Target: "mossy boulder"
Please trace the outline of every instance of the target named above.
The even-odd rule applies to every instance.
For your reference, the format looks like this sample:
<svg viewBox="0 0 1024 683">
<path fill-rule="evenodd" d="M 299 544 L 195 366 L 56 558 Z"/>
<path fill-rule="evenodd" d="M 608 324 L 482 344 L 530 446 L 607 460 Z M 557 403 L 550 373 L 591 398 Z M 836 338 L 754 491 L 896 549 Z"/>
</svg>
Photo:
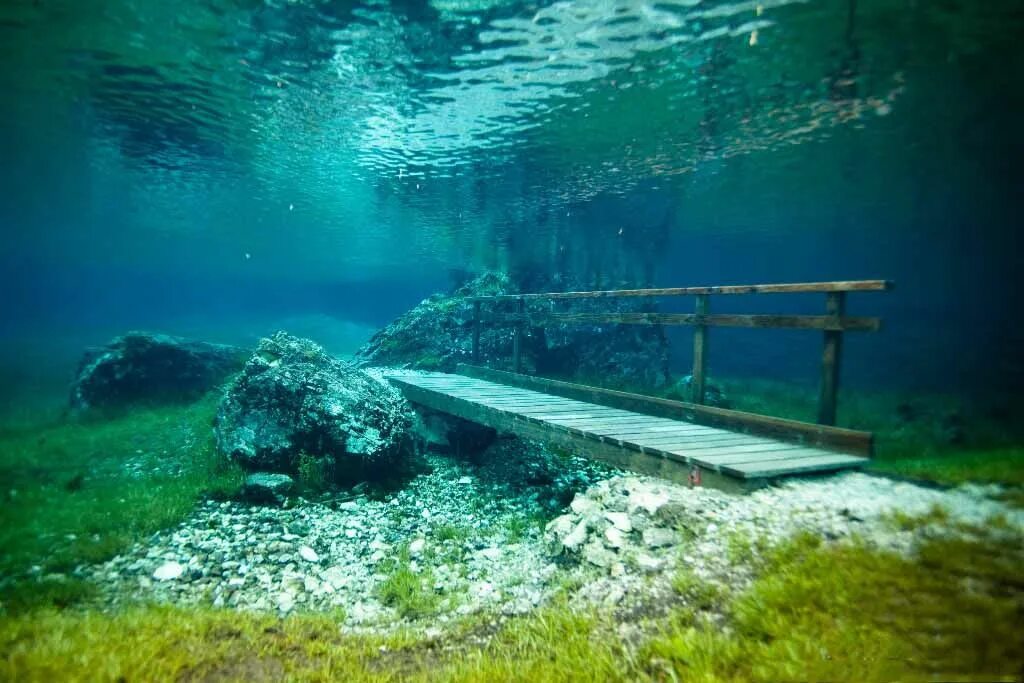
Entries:
<svg viewBox="0 0 1024 683">
<path fill-rule="evenodd" d="M 88 349 L 82 359 L 71 391 L 70 406 L 73 413 L 80 414 L 96 409 L 114 410 L 140 404 L 152 404 L 191 401 L 210 391 L 243 366 L 249 352 L 238 347 L 210 343 L 161 334 L 132 332 L 116 338 L 103 347 Z"/>
<path fill-rule="evenodd" d="M 271 338 L 263 339 L 238 378 L 228 387 L 215 419 L 215 435 L 219 449 L 247 469 L 280 472 L 296 472 L 301 458 L 317 458 L 330 463 L 329 469 L 340 479 L 358 479 L 369 469 L 390 464 L 406 453 L 412 421 L 410 406 L 396 389 L 327 354 L 315 343 L 280 332 Z"/>
<path fill-rule="evenodd" d="M 568 377 L 590 382 L 597 381 L 618 386 L 658 388 L 668 382 L 668 345 L 662 330 L 655 326 L 596 324 L 552 323 L 524 329 L 522 350 L 524 370 L 550 376 Z M 472 297 L 517 293 L 520 289 L 506 274 L 488 273 L 471 280 L 452 292 L 431 296 L 375 334 L 355 355 L 364 364 L 383 366 L 403 366 L 415 369 L 454 372 L 459 363 L 472 363 L 473 315 Z M 478 364 L 509 370 L 513 348 L 513 328 L 508 325 L 490 325 L 489 319 L 512 313 L 512 302 L 483 304 Z M 632 300 L 597 299 L 559 302 L 558 311 L 572 313 L 601 313 L 641 311 L 646 304 Z M 527 314 L 550 312 L 552 303 L 545 301 L 531 302 L 526 307 Z M 576 288 L 563 283 L 532 283 L 531 288 Z"/>
<path fill-rule="evenodd" d="M 417 369 L 453 372 L 459 362 L 472 362 L 473 308 L 470 297 L 508 294 L 516 291 L 508 277 L 497 273 L 488 273 L 472 280 L 452 292 L 434 294 L 398 318 L 374 335 L 356 354 L 357 359 L 366 364 L 384 366 L 405 366 Z M 480 338 L 480 362 L 484 364 L 512 357 L 512 328 L 484 328 Z"/>
</svg>

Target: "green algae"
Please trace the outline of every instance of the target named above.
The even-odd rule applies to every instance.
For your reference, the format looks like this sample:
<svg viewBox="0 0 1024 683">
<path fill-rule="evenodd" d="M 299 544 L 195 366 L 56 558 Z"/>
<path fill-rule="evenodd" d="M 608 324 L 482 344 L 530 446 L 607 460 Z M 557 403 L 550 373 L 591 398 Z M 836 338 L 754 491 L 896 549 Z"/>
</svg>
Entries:
<svg viewBox="0 0 1024 683">
<path fill-rule="evenodd" d="M 396 556 L 384 560 L 381 564 L 381 569 L 386 572 L 386 576 L 377 589 L 378 595 L 382 603 L 395 609 L 402 618 L 418 619 L 435 613 L 441 605 L 441 597 L 434 589 L 434 575 L 428 568 L 417 572 L 412 563 L 409 547 L 407 545 L 399 549 Z"/>
<path fill-rule="evenodd" d="M 193 510 L 197 501 L 207 496 L 224 497 L 236 492 L 241 483 L 241 472 L 215 451 L 212 435 L 212 421 L 218 397 L 213 394 L 193 405 L 136 411 L 110 420 L 55 421 L 33 427 L 21 426 L 0 430 L 0 480 L 5 482 L 0 511 L 0 598 L 7 609 L 26 608 L 32 595 L 45 604 L 67 604 L 76 584 L 84 597 L 90 592 L 80 583 L 63 578 L 42 579 L 50 574 L 68 572 L 78 565 L 103 561 L 150 534 L 178 523 Z"/>
<path fill-rule="evenodd" d="M 409 631 L 373 636 L 342 634 L 335 617 L 305 613 L 286 618 L 205 608 L 144 607 L 108 614 L 91 611 L 38 610 L 0 622 L 0 678 L 23 680 L 168 680 L 265 678 L 294 680 L 531 681 L 616 680 L 753 681 L 812 680 L 863 681 L 952 679 L 963 680 L 1012 680 L 1024 667 L 1019 626 L 1024 607 L 1023 553 L 1020 536 L 1003 529 L 969 527 L 923 541 L 916 556 L 907 558 L 858 543 L 833 545 L 802 535 L 766 553 L 758 564 L 758 576 L 749 589 L 735 592 L 710 591 L 691 573 L 681 572 L 674 585 L 702 609 L 722 613 L 725 626 L 697 615 L 692 604 L 673 605 L 666 614 L 635 623 L 644 635 L 625 639 L 614 614 L 576 608 L 570 595 L 526 616 L 504 620 L 483 614 L 452 625 L 442 638 Z"/>
<path fill-rule="evenodd" d="M 791 680 L 918 680 L 939 677 L 1007 677 L 1019 673 L 1024 662 L 1017 625 L 1024 604 L 1020 572 L 1007 557 L 1024 558 L 1004 540 L 988 537 L 981 539 L 933 540 L 924 545 L 917 560 L 908 560 L 891 553 L 872 551 L 861 545 L 824 547 L 817 539 L 800 538 L 773 552 L 755 585 L 727 606 L 730 630 L 725 632 L 673 621 L 645 646 L 644 658 L 658 665 L 667 678 L 704 681 L 745 680 L 768 681 Z"/>
</svg>

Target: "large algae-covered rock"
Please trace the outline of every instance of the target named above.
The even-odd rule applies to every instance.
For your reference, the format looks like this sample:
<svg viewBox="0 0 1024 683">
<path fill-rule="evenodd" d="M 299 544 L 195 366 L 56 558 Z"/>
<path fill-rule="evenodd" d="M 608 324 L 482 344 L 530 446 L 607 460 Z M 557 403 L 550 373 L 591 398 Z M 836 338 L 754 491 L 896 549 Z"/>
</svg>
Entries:
<svg viewBox="0 0 1024 683">
<path fill-rule="evenodd" d="M 645 325 L 552 323 L 525 328 L 522 349 L 524 370 L 550 376 L 570 377 L 589 382 L 599 382 L 625 386 L 661 387 L 668 381 L 668 344 L 661 328 Z M 375 334 L 356 354 L 363 364 L 405 366 L 417 369 L 453 372 L 460 362 L 472 363 L 473 313 L 471 297 L 514 293 L 518 290 L 508 277 L 502 274 L 488 273 L 470 281 L 450 294 L 434 294 Z M 512 327 L 506 325 L 490 325 L 485 322 L 493 316 L 512 313 L 510 303 L 485 303 L 482 308 L 483 325 L 480 337 L 480 354 L 477 364 L 509 370 L 513 345 Z M 557 302 L 557 313 L 605 313 L 642 311 L 647 304 L 635 299 L 581 299 Z M 530 301 L 525 309 L 528 314 L 551 312 L 550 301 Z M 531 289 L 557 286 L 534 282 Z M 566 283 L 557 283 L 558 288 L 567 288 Z"/>
<path fill-rule="evenodd" d="M 70 401 L 73 412 L 80 413 L 93 409 L 116 409 L 139 403 L 153 403 L 195 399 L 215 387 L 243 366 L 248 352 L 237 347 L 197 341 L 161 334 L 132 332 L 114 339 L 105 346 L 87 350 L 80 363 L 76 379 L 72 387 Z"/>
<path fill-rule="evenodd" d="M 374 335 L 356 354 L 357 359 L 366 364 L 392 366 L 406 366 L 417 369 L 453 372 L 459 362 L 472 362 L 473 310 L 469 297 L 507 294 L 515 291 L 507 275 L 488 273 L 472 280 L 450 293 L 439 293 L 427 298 Z M 484 328 L 480 338 L 480 363 L 485 364 L 512 356 L 512 337 L 510 328 L 500 328 Z"/>
<path fill-rule="evenodd" d="M 287 472 L 296 471 L 301 455 L 327 461 L 336 476 L 363 471 L 365 467 L 389 462 L 403 452 L 411 422 L 410 407 L 397 390 L 357 369 L 328 355 L 315 343 L 280 332 L 270 338 L 261 340 L 257 351 L 246 364 L 243 372 L 227 390 L 216 419 L 215 432 L 219 449 L 248 469 Z"/>
<path fill-rule="evenodd" d="M 667 339 L 661 326 L 607 323 L 595 324 L 551 323 L 539 328 L 532 328 L 529 333 L 533 339 L 533 368 L 538 374 L 570 377 L 584 383 L 628 389 L 639 387 L 660 389 L 669 383 L 669 354 Z M 652 305 L 640 299 L 599 298 L 570 300 L 559 304 L 558 312 L 581 314 L 602 314 L 656 312 Z"/>
</svg>

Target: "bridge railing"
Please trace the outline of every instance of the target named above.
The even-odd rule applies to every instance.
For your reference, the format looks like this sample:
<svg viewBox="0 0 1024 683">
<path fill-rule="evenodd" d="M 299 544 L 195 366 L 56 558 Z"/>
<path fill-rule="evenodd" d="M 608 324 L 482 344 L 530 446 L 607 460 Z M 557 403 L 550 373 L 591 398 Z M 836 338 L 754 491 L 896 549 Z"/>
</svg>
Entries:
<svg viewBox="0 0 1024 683">
<path fill-rule="evenodd" d="M 478 362 L 482 323 L 481 308 L 484 303 L 512 302 L 516 305 L 514 313 L 497 315 L 495 320 L 513 325 L 513 366 L 516 374 L 522 371 L 522 333 L 525 325 L 542 327 L 546 324 L 600 324 L 681 325 L 694 327 L 692 383 L 693 403 L 704 404 L 708 349 L 708 329 L 712 327 L 795 329 L 820 331 L 823 335 L 823 345 L 817 423 L 824 425 L 835 425 L 843 338 L 844 332 L 874 332 L 880 330 L 881 322 L 877 317 L 846 316 L 846 298 L 849 293 L 891 290 L 892 282 L 884 280 L 856 280 L 804 283 L 556 292 L 470 297 L 474 309 L 472 350 L 474 362 Z M 525 310 L 527 302 L 563 300 L 691 296 L 695 298 L 694 313 L 621 312 L 600 313 L 563 313 Z M 822 293 L 826 296 L 822 315 L 715 314 L 711 312 L 710 299 L 717 296 L 755 294 L 780 294 L 785 293 Z"/>
</svg>

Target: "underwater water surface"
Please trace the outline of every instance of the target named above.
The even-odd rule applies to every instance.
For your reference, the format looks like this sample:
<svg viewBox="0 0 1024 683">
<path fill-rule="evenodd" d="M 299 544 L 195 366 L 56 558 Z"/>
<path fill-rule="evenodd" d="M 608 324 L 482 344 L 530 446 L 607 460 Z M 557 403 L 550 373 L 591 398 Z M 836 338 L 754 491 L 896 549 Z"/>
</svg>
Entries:
<svg viewBox="0 0 1024 683">
<path fill-rule="evenodd" d="M 422 0 L 183 0 L 7 0 L 0 7 L 0 672 L 4 680 L 831 680 L 1004 679 L 1023 676 L 1024 476 L 1021 217 L 1024 11 L 1016 0 Z M 472 295 L 880 279 L 894 283 L 885 291 L 848 293 L 846 315 L 879 317 L 879 331 L 843 333 L 837 426 L 873 433 L 873 458 L 861 471 L 781 479 L 746 495 L 611 466 L 585 445 L 489 428 L 404 399 L 389 373 L 451 372 L 467 360 L 510 371 L 516 347 L 525 373 L 674 400 L 693 399 L 694 328 L 687 325 L 630 325 L 594 319 L 595 314 L 693 314 L 693 296 L 531 303 L 522 338 L 488 320 L 474 355 Z M 822 377 L 821 330 L 717 327 L 707 333 L 707 400 L 720 409 L 815 423 Z M 824 316 L 824 294 L 711 296 L 712 315 Z M 513 308 L 486 303 L 485 316 Z"/>
</svg>

